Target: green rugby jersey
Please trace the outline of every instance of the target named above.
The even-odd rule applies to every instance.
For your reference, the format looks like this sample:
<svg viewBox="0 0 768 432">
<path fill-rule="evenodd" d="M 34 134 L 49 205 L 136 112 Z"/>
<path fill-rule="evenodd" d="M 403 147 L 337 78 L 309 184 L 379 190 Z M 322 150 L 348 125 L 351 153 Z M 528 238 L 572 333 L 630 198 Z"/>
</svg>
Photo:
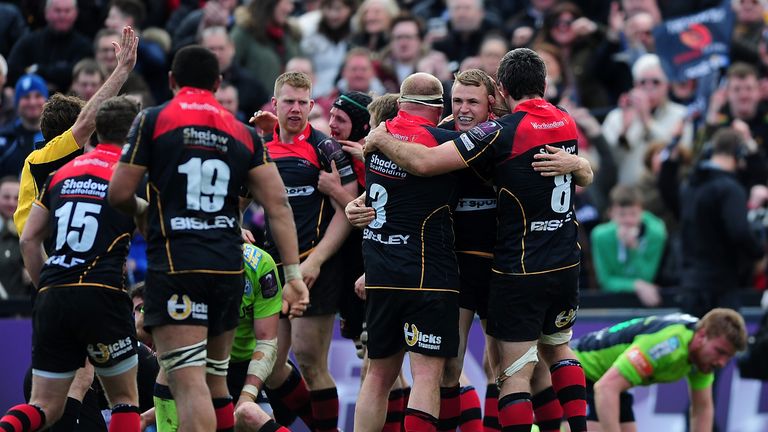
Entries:
<svg viewBox="0 0 768 432">
<path fill-rule="evenodd" d="M 676 381 L 682 378 L 686 378 L 692 390 L 698 390 L 711 386 L 714 379 L 713 373 L 701 373 L 689 361 L 689 344 L 693 337 L 698 319 L 687 314 L 671 314 L 663 316 L 654 316 L 633 319 L 596 332 L 590 333 L 573 342 L 572 347 L 583 367 L 587 379 L 596 383 L 612 365 L 634 386 Z"/>
<path fill-rule="evenodd" d="M 253 328 L 254 320 L 268 317 L 280 312 L 282 304 L 282 289 L 275 262 L 271 256 L 263 250 L 250 244 L 244 244 L 243 250 L 245 285 L 239 313 L 239 322 L 235 334 L 231 355 L 231 361 L 237 362 L 250 360 L 256 344 L 256 340 Z"/>
</svg>

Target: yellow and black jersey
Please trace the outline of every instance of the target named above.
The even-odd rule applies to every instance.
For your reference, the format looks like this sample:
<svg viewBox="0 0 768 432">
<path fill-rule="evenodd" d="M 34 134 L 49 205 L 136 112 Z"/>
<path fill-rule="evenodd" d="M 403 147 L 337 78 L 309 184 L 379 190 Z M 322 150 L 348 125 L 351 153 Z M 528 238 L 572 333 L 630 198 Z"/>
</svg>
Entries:
<svg viewBox="0 0 768 432">
<path fill-rule="evenodd" d="M 305 258 L 324 236 L 334 212 L 330 197 L 317 190 L 320 170 L 331 171 L 331 159 L 335 162 L 342 184 L 348 184 L 357 180 L 350 161 L 338 142 L 311 127 L 308 123 L 305 130 L 294 138 L 292 143 L 279 142 L 279 129 L 272 134 L 265 137 L 266 146 L 277 167 L 286 189 L 294 217 L 298 238 L 300 257 Z M 265 250 L 279 262 L 282 262 L 267 224 Z"/>
<path fill-rule="evenodd" d="M 571 174 L 548 177 L 542 176 L 532 168 L 533 156 L 540 152 L 546 152 L 545 145 L 559 147 L 570 153 L 577 154 L 577 128 L 575 122 L 567 113 L 542 99 L 533 99 L 519 104 L 512 114 L 480 124 L 454 140 L 454 144 L 467 166 L 491 169 L 497 191 L 498 225 L 493 271 L 505 274 L 533 274 L 571 267 L 579 264 L 580 251 L 577 239 L 577 223 L 574 211 L 575 186 Z"/>
<path fill-rule="evenodd" d="M 14 214 L 14 223 L 19 234 L 23 232 L 24 227 L 33 203 L 38 197 L 44 183 L 50 174 L 57 170 L 76 157 L 83 154 L 82 149 L 75 140 L 71 128 L 60 135 L 54 138 L 43 147 L 33 151 L 25 159 L 21 174 L 19 197 L 17 209 Z"/>
<path fill-rule="evenodd" d="M 366 184 L 367 200 L 366 205 L 375 209 L 377 217 L 363 230 L 363 253 L 366 275 L 366 289 L 392 289 L 458 291 L 459 282 L 454 243 L 453 224 L 451 216 L 455 201 L 456 177 L 452 174 L 429 177 L 420 177 L 406 172 L 380 152 L 374 152 L 366 160 Z M 430 127 L 430 122 L 423 118 L 400 111 L 394 119 L 387 121 L 387 130 L 400 139 L 419 145 L 433 147 L 456 136 L 455 132 Z"/>
<path fill-rule="evenodd" d="M 134 122 L 121 158 L 121 163 L 146 167 L 148 171 L 147 197 L 149 202 L 147 247 L 148 269 L 171 274 L 189 272 L 224 273 L 242 273 L 242 245 L 239 221 L 239 193 L 243 185 L 247 183 L 248 173 L 252 168 L 271 162 L 260 138 L 253 129 L 241 123 L 218 103 L 211 92 L 184 86 L 172 100 L 161 106 L 148 109 L 139 114 Z"/>
<path fill-rule="evenodd" d="M 54 286 L 71 286 L 82 285 L 97 286 L 120 290 L 124 289 L 124 274 L 123 269 L 132 234 L 135 228 L 133 219 L 119 212 L 110 206 L 107 199 L 107 189 L 115 166 L 119 159 L 120 147 L 102 144 L 90 153 L 79 156 L 48 177 L 36 204 L 48 210 L 50 235 L 47 242 L 49 256 L 42 269 L 39 284 L 41 290 Z"/>
</svg>

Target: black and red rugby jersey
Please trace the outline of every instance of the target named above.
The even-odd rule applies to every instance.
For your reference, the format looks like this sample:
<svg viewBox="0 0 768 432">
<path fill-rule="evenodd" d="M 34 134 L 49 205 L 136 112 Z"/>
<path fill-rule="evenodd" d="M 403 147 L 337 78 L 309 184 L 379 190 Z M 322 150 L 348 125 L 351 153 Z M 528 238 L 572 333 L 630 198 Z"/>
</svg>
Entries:
<svg viewBox="0 0 768 432">
<path fill-rule="evenodd" d="M 455 203 L 456 177 L 452 174 L 429 177 L 420 177 L 406 172 L 380 152 L 373 152 L 366 160 L 366 205 L 376 210 L 376 218 L 363 230 L 363 253 L 366 275 L 366 288 L 373 289 L 439 290 L 457 291 L 459 287 L 457 261 L 454 251 L 454 240 L 451 211 Z M 428 120 L 399 110 L 397 117 L 386 122 L 388 131 L 398 139 L 426 146 L 433 147 L 456 136 L 455 132 L 434 128 Z"/>
<path fill-rule="evenodd" d="M 559 147 L 570 153 L 577 154 L 577 128 L 575 122 L 567 113 L 542 99 L 532 99 L 519 104 L 512 113 L 499 119 L 482 123 L 454 140 L 454 144 L 468 166 L 486 167 L 492 162 L 494 182 L 497 189 L 498 220 L 497 239 L 494 255 L 494 271 L 507 274 L 533 274 L 551 271 L 579 265 L 580 249 L 577 240 L 577 223 L 574 212 L 575 185 L 570 174 L 553 177 L 543 177 L 531 167 L 534 153 L 546 152 L 544 145 Z"/>
<path fill-rule="evenodd" d="M 152 270 L 173 273 L 182 272 L 233 273 L 242 272 L 242 245 L 239 218 L 238 196 L 242 186 L 247 184 L 248 173 L 252 168 L 271 162 L 261 140 L 252 128 L 240 122 L 217 102 L 210 91 L 188 87 L 183 87 L 172 100 L 161 106 L 148 109 L 139 114 L 129 134 L 128 143 L 124 148 L 121 162 L 147 167 L 148 171 L 149 228 L 147 242 L 148 267 Z"/>
<path fill-rule="evenodd" d="M 50 233 L 47 250 L 49 257 L 46 261 L 41 272 L 39 287 L 43 289 L 54 286 L 67 286 L 88 285 L 120 290 L 124 289 L 124 265 L 135 226 L 132 218 L 121 213 L 109 205 L 107 197 L 108 185 L 120 155 L 120 146 L 100 143 L 95 150 L 74 159 L 49 176 L 41 191 L 39 199 L 36 203 L 49 211 L 49 227 Z"/>
<path fill-rule="evenodd" d="M 337 141 L 314 129 L 308 123 L 303 132 L 295 137 L 291 143 L 279 142 L 279 129 L 275 129 L 274 133 L 265 137 L 266 146 L 283 180 L 293 213 L 298 236 L 299 250 L 301 259 L 307 256 L 323 237 L 332 217 L 335 212 L 330 198 L 317 189 L 320 170 L 331 171 L 331 159 L 335 162 L 342 184 L 346 184 L 357 181 L 350 160 Z M 265 248 L 278 262 L 282 262 L 267 223 Z"/>
<path fill-rule="evenodd" d="M 492 184 L 492 180 L 483 176 L 489 174 L 484 170 L 473 168 L 456 171 L 458 200 L 453 212 L 455 239 L 455 249 L 457 253 L 471 254 L 491 258 L 495 247 L 497 218 L 496 209 L 496 192 Z M 451 120 L 440 125 L 443 129 L 456 131 L 455 121 Z"/>
</svg>

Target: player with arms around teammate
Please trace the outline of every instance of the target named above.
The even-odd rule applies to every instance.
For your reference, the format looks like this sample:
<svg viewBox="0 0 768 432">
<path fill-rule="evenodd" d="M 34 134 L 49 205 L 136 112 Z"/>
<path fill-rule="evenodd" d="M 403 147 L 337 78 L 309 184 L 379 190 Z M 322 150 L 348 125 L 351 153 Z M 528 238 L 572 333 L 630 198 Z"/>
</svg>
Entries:
<svg viewBox="0 0 768 432">
<path fill-rule="evenodd" d="M 626 391 L 635 386 L 676 381 L 684 377 L 689 384 L 691 399 L 691 431 L 712 431 L 714 411 L 712 395 L 713 369 L 724 367 L 736 352 L 746 349 L 747 336 L 744 319 L 733 309 L 715 308 L 700 319 L 684 314 L 676 314 L 633 319 L 596 332 L 590 333 L 573 342 L 572 346 L 584 369 L 587 380 L 588 421 L 590 431 L 612 432 L 616 431 L 633 432 L 636 428 L 632 407 L 633 397 Z"/>
<path fill-rule="evenodd" d="M 480 170 L 491 169 L 497 191 L 498 225 L 493 267 L 494 275 L 490 286 L 487 332 L 498 341 L 502 372 L 498 380 L 500 387 L 499 416 L 502 427 L 510 432 L 529 430 L 533 420 L 530 380 L 537 358 L 537 342 L 541 342 L 541 355 L 551 369 L 554 387 L 563 406 L 573 432 L 586 430 L 586 409 L 583 370 L 568 345 L 578 306 L 578 286 L 579 252 L 574 211 L 571 199 L 575 192 L 575 184 L 586 185 L 592 181 L 592 172 L 585 160 L 579 159 L 571 174 L 548 172 L 541 175 L 531 167 L 536 154 L 553 152 L 557 147 L 568 153 L 577 154 L 577 132 L 575 123 L 569 115 L 543 99 L 546 71 L 543 61 L 535 52 L 523 48 L 508 52 L 502 60 L 498 72 L 500 90 L 512 112 L 500 119 L 483 123 L 463 134 L 450 145 L 428 148 L 406 145 L 385 132 L 380 125 L 368 138 L 366 151 L 380 150 L 401 167 L 418 175 L 435 175 L 470 166 Z"/>
<path fill-rule="evenodd" d="M 77 369 L 83 367 L 86 357 L 92 363 L 103 385 L 112 409 L 110 431 L 139 430 L 136 340 L 131 318 L 132 304 L 125 291 L 123 268 L 133 232 L 136 226 L 133 219 L 120 213 L 106 202 L 108 185 L 130 126 L 138 111 L 137 105 L 124 96 L 107 100 L 101 105 L 96 117 L 96 127 L 100 143 L 94 151 L 76 158 L 51 175 L 44 185 L 39 199 L 32 208 L 20 241 L 26 267 L 38 291 L 34 307 L 33 331 L 32 388 L 30 403 L 12 407 L 0 421 L 0 429 L 17 432 L 38 430 L 54 423 L 61 417 L 69 388 Z"/>
<path fill-rule="evenodd" d="M 239 122 L 215 100 L 213 93 L 221 82 L 216 57 L 202 46 L 182 48 L 175 56 L 169 79 L 175 97 L 166 104 L 143 111 L 137 118 L 110 186 L 109 201 L 125 213 L 134 214 L 142 210 L 134 193 L 144 174 L 148 173 L 148 223 L 147 250 L 149 267 L 145 303 L 145 327 L 151 331 L 159 359 L 177 403 L 180 428 L 187 431 L 225 429 L 233 425 L 233 408 L 226 384 L 226 371 L 244 283 L 238 197 L 241 186 L 247 184 L 254 198 L 263 205 L 284 261 L 287 282 L 282 309 L 299 315 L 306 304 L 306 287 L 301 279 L 293 218 L 282 182 L 260 139 L 253 129 Z"/>
</svg>

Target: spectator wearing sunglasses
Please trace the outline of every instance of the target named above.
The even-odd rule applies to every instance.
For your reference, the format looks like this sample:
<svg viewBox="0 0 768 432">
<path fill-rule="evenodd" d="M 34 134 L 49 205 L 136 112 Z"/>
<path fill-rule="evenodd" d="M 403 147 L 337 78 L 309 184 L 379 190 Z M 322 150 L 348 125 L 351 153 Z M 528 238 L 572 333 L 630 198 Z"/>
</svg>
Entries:
<svg viewBox="0 0 768 432">
<path fill-rule="evenodd" d="M 643 171 L 643 157 L 650 143 L 654 141 L 660 141 L 668 143 L 677 137 L 679 145 L 690 149 L 692 141 L 692 127 L 686 116 L 688 110 L 683 106 L 668 100 L 669 82 L 661 67 L 659 58 L 654 54 L 645 54 L 636 61 L 632 69 L 634 87 L 619 99 L 619 106 L 608 114 L 603 124 L 603 135 L 610 146 L 614 147 L 619 171 L 619 183 L 629 185 L 637 183 Z"/>
</svg>

